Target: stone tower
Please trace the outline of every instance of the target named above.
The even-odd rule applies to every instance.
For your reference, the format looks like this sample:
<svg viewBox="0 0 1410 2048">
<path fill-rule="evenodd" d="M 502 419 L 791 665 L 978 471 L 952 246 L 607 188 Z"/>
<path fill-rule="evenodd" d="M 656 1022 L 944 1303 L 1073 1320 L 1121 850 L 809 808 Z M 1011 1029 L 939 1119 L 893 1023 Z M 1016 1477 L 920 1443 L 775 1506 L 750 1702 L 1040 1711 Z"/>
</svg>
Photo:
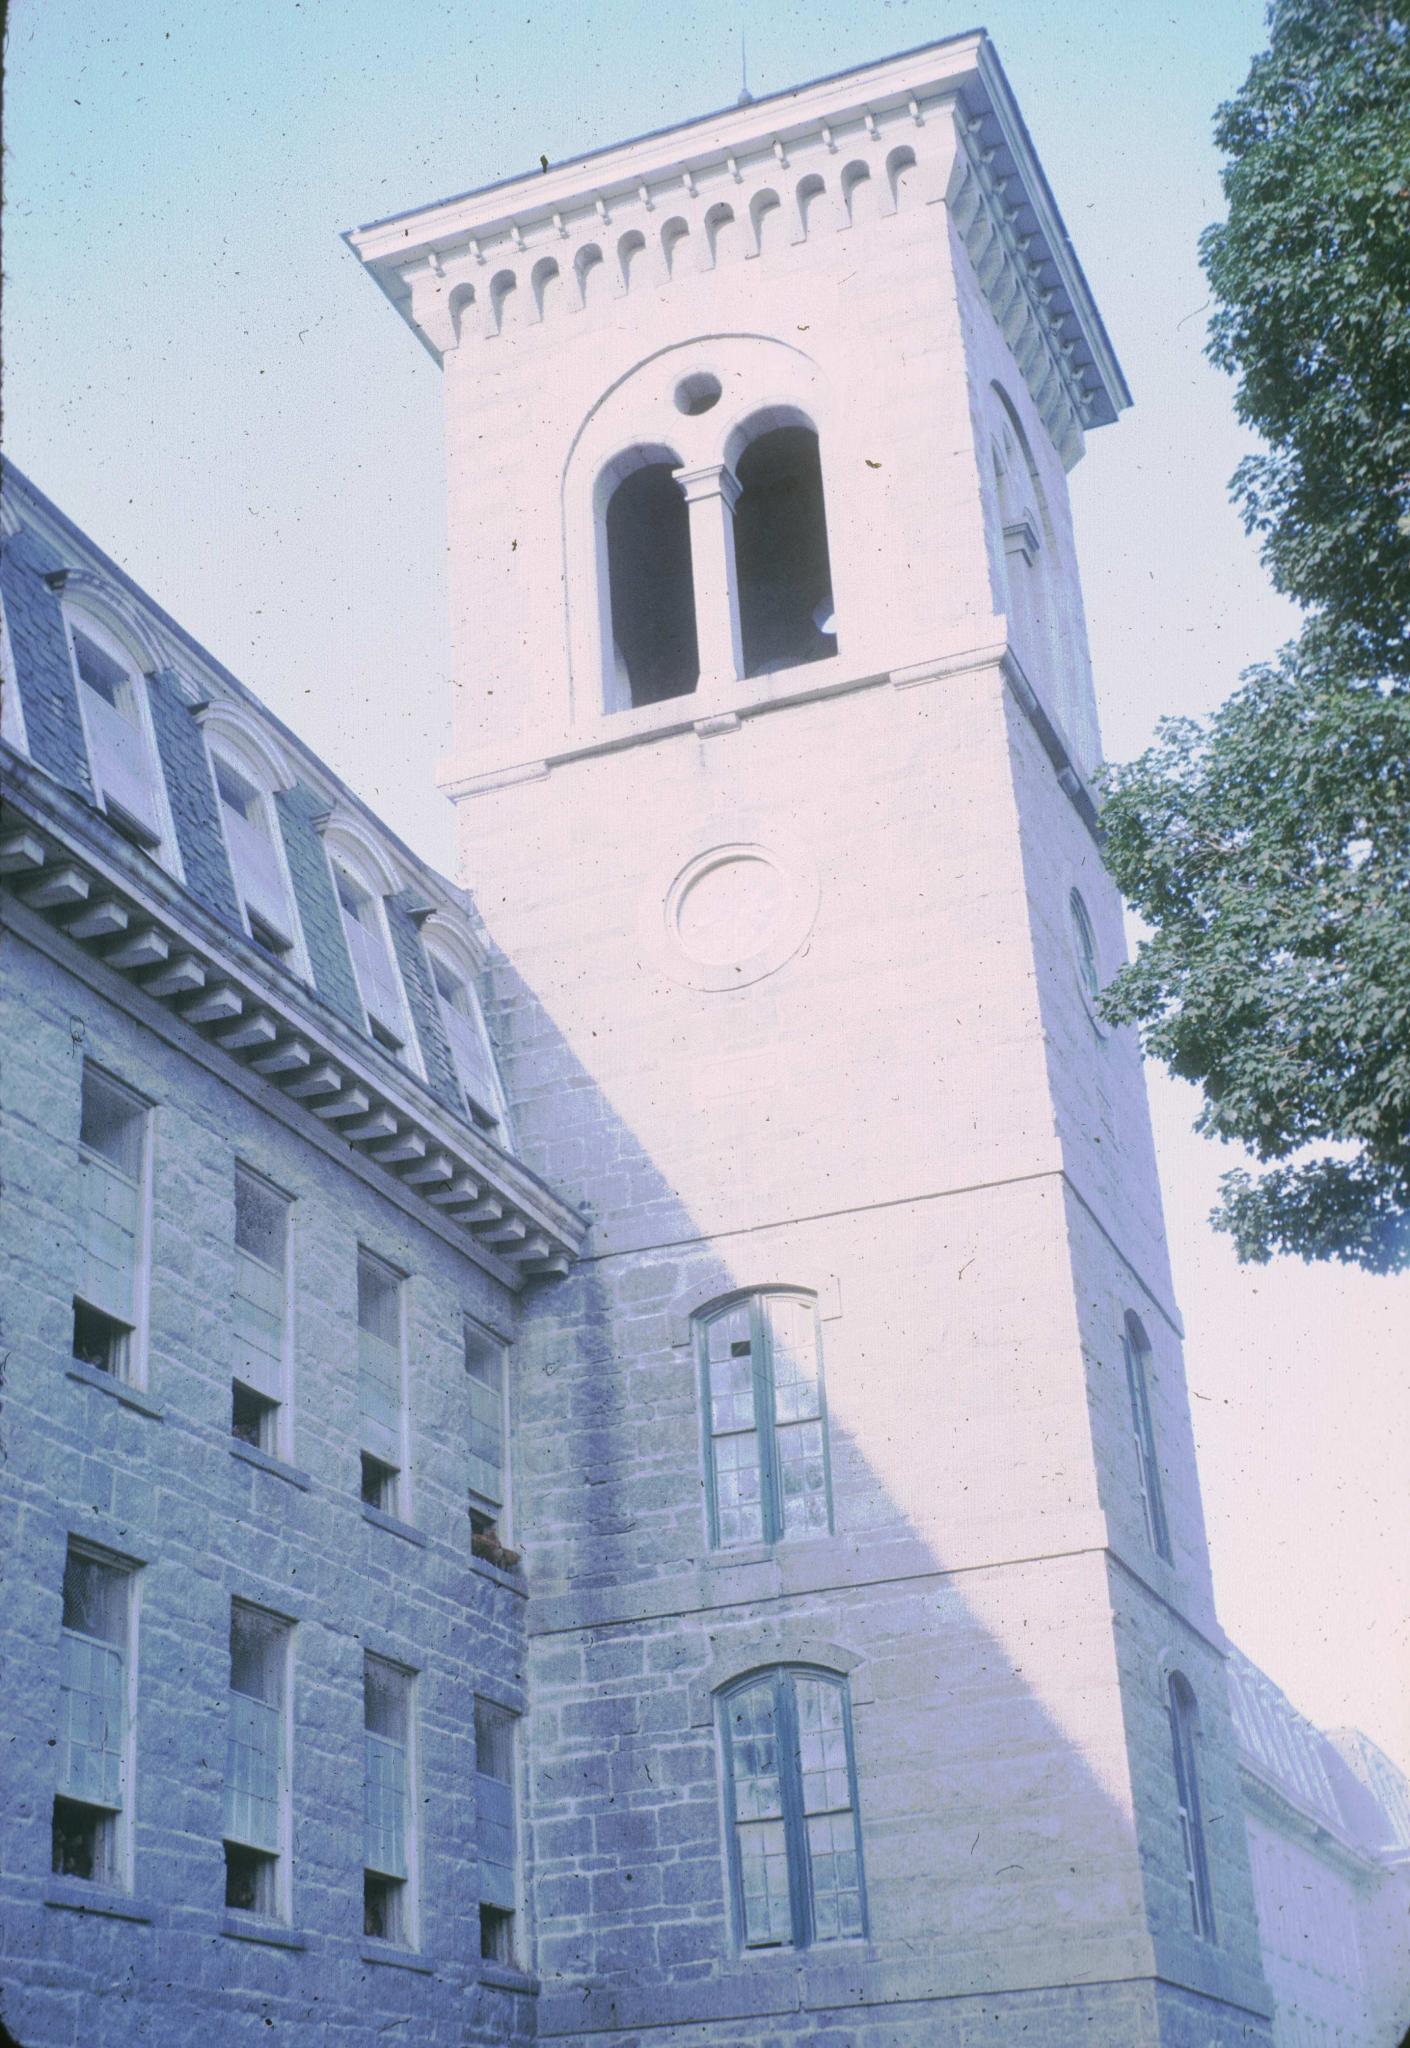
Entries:
<svg viewBox="0 0 1410 2048">
<path fill-rule="evenodd" d="M 352 247 L 445 370 L 458 711 L 444 785 L 458 806 L 461 856 L 496 948 L 491 1011 L 522 1156 L 592 1217 L 588 1256 L 524 1321 L 515 1364 L 517 1525 L 531 1584 L 526 1846 L 541 2039 L 706 2042 L 1217 2044 L 1267 2040 L 1266 2010 L 1186 1394 L 1137 1046 L 1099 1021 L 1092 996 L 1122 956 L 1119 902 L 1099 863 L 1088 780 L 1098 745 L 1065 473 L 1128 400 L 1120 371 L 994 51 L 980 33 L 950 40 L 354 232 Z"/>
</svg>

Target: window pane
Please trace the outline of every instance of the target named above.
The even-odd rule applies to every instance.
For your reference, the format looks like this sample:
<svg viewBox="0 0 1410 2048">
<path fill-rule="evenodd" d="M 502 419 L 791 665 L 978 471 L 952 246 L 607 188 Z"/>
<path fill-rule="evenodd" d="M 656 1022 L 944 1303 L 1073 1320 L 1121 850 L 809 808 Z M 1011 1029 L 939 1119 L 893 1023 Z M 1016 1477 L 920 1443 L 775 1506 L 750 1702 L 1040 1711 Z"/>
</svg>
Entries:
<svg viewBox="0 0 1410 2048">
<path fill-rule="evenodd" d="M 468 1409 L 468 1475 L 471 1489 L 497 1507 L 504 1500 L 505 1428 L 504 1395 L 505 1358 L 501 1347 L 468 1322 L 464 1326 L 464 1356 L 467 1379 Z"/>
<path fill-rule="evenodd" d="M 116 1567 L 72 1549 L 67 1554 L 63 1582 L 63 1627 L 120 1647 L 125 1642 L 128 1574 Z"/>
<path fill-rule="evenodd" d="M 726 1546 L 761 1541 L 763 1537 L 763 1508 L 757 1436 L 751 1433 L 715 1439 L 713 1447 L 717 1534 L 720 1544 Z"/>
<path fill-rule="evenodd" d="M 793 1938 L 785 1831 L 782 1821 L 741 1825 L 738 1832 L 745 1943 L 749 1946 L 788 1944 Z"/>
<path fill-rule="evenodd" d="M 799 1747 L 804 1813 L 811 1815 L 850 1807 L 851 1802 L 843 1701 L 840 1688 L 834 1684 L 800 1678 L 795 1683 L 799 1733 Z"/>
<path fill-rule="evenodd" d="M 404 1746 L 408 1736 L 408 1700 L 410 1681 L 409 1674 L 377 1658 L 368 1657 L 365 1661 L 364 1678 L 364 1722 L 367 1730 Z"/>
<path fill-rule="evenodd" d="M 146 1106 L 124 1089 L 91 1067 L 85 1067 L 83 1075 L 80 1138 L 81 1144 L 135 1183 L 141 1176 Z"/>
<path fill-rule="evenodd" d="M 285 1198 L 254 1175 L 237 1167 L 235 1182 L 235 1240 L 238 1248 L 267 1267 L 283 1274 L 287 1233 L 288 1203 Z"/>
<path fill-rule="evenodd" d="M 816 1333 L 816 1312 L 812 1302 L 778 1296 L 767 1303 L 771 1345 L 775 1418 L 780 1425 L 820 1416 L 821 1410 Z"/>
<path fill-rule="evenodd" d="M 58 1754 L 59 1787 L 66 1795 L 86 1803 L 116 1810 L 123 1806 L 123 1758 L 125 1715 L 125 1662 L 122 1648 L 65 1631 L 61 1639 L 60 1712 Z"/>
<path fill-rule="evenodd" d="M 728 1728 L 736 1817 L 743 1822 L 779 1817 L 782 1812 L 774 1683 L 767 1681 L 734 1694 L 728 1703 Z"/>
<path fill-rule="evenodd" d="M 807 1820 L 807 1839 L 812 1892 L 814 1938 L 819 1942 L 858 1936 L 864 1931 L 854 1818 L 850 1812 L 815 1816 Z"/>
<path fill-rule="evenodd" d="M 828 1530 L 827 1484 L 822 1422 L 812 1421 L 776 1430 L 776 1446 L 783 1531 L 787 1536 Z"/>
<path fill-rule="evenodd" d="M 358 1263 L 358 1319 L 360 1328 L 390 1345 L 398 1345 L 400 1336 L 399 1299 L 400 1279 L 366 1253 L 360 1253 Z"/>
<path fill-rule="evenodd" d="M 220 755 L 213 756 L 216 785 L 223 804 L 241 818 L 257 826 L 261 823 L 258 793 L 254 786 Z"/>
<path fill-rule="evenodd" d="M 86 686 L 115 709 L 128 710 L 129 672 L 76 628 L 71 631 L 79 676 Z"/>
<path fill-rule="evenodd" d="M 365 1781 L 365 1867 L 395 1878 L 406 1878 L 407 1745 L 409 1730 L 410 1675 L 370 1655 L 364 1662 Z"/>
</svg>

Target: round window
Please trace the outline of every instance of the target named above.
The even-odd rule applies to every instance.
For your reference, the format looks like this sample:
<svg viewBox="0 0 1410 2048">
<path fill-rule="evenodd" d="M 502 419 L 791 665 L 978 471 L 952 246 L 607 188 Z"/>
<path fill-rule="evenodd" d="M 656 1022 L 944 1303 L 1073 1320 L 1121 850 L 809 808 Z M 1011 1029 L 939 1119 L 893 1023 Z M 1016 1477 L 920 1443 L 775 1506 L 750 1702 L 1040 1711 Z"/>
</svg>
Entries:
<svg viewBox="0 0 1410 2048">
<path fill-rule="evenodd" d="M 696 372 L 685 377 L 675 386 L 674 401 L 677 410 L 688 416 L 700 415 L 712 409 L 718 402 L 722 394 L 722 387 L 718 378 L 707 372 Z"/>
</svg>

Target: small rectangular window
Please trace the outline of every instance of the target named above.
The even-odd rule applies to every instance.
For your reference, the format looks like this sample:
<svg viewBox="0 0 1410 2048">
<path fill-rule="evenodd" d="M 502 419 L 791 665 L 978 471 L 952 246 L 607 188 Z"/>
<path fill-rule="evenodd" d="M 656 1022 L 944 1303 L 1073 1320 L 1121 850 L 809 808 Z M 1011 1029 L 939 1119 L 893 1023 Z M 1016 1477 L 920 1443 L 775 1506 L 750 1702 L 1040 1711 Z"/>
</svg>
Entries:
<svg viewBox="0 0 1410 2048">
<path fill-rule="evenodd" d="M 237 1164 L 235 1171 L 235 1276 L 233 1306 L 234 1354 L 232 1369 L 232 1434 L 272 1454 L 281 1451 L 288 1371 L 289 1199 L 248 1168 Z"/>
<path fill-rule="evenodd" d="M 404 1512 L 403 1492 L 405 1417 L 405 1379 L 403 1285 L 401 1276 L 368 1251 L 358 1249 L 358 1349 L 363 1499 L 394 1514 Z"/>
<path fill-rule="evenodd" d="M 52 1821 L 52 1870 L 57 1874 L 115 1886 L 121 1882 L 123 1858 L 122 1826 L 128 1803 L 130 1762 L 128 1706 L 132 1567 L 70 1542 L 64 1570 L 60 1674 L 60 1716 L 57 1746 L 58 1778 Z"/>
<path fill-rule="evenodd" d="M 80 1131 L 79 1264 L 74 1287 L 72 1348 L 75 1359 L 126 1380 L 138 1375 L 137 1339 L 145 1292 L 146 1157 L 149 1105 L 120 1083 L 86 1062 L 83 1070 Z"/>
<path fill-rule="evenodd" d="M 281 1878 L 286 1865 L 289 1828 L 287 1752 L 288 1675 L 292 1627 L 285 1620 L 240 1601 L 231 1602 L 229 1715 L 226 1757 L 224 1824 L 227 1908 L 278 1917 L 285 1911 Z"/>
<path fill-rule="evenodd" d="M 511 1964 L 515 1962 L 518 1891 L 516 1797 L 516 1733 L 518 1716 L 497 1704 L 477 1696 L 475 1703 L 476 1764 L 476 1826 L 480 1874 L 481 1953 L 484 1958 Z"/>
<path fill-rule="evenodd" d="M 506 1357 L 504 1347 L 467 1318 L 463 1329 L 467 1400 L 467 1461 L 472 1525 L 476 1533 L 508 1540 Z"/>
<path fill-rule="evenodd" d="M 408 1670 L 369 1654 L 364 1658 L 364 1931 L 369 1937 L 414 1947 L 414 1922 L 411 1766 L 413 1676 Z"/>
</svg>

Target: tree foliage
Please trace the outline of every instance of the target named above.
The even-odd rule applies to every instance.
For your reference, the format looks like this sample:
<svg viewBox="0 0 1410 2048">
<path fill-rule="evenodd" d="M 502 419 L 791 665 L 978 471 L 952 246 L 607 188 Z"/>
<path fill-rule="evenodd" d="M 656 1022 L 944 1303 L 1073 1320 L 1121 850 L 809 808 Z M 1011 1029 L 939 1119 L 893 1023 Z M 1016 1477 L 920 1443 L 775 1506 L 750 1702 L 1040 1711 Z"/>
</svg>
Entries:
<svg viewBox="0 0 1410 2048">
<path fill-rule="evenodd" d="M 1237 411 L 1268 445 L 1240 465 L 1231 488 L 1277 585 L 1311 609 L 1299 641 L 1251 672 L 1211 721 L 1165 720 L 1152 747 L 1133 764 L 1106 773 L 1103 817 L 1110 869 L 1152 931 L 1102 999 L 1112 1021 L 1139 1023 L 1148 1049 L 1204 1091 L 1199 1128 L 1248 1147 L 1267 1171 L 1226 1173 L 1216 1218 L 1248 1261 L 1287 1251 L 1387 1271 L 1410 1264 L 1410 32 L 1410 8 L 1364 0 L 1273 0 L 1270 46 L 1217 119 L 1230 217 L 1206 232 L 1201 253 L 1217 302 L 1208 353 L 1238 378 Z"/>
</svg>

